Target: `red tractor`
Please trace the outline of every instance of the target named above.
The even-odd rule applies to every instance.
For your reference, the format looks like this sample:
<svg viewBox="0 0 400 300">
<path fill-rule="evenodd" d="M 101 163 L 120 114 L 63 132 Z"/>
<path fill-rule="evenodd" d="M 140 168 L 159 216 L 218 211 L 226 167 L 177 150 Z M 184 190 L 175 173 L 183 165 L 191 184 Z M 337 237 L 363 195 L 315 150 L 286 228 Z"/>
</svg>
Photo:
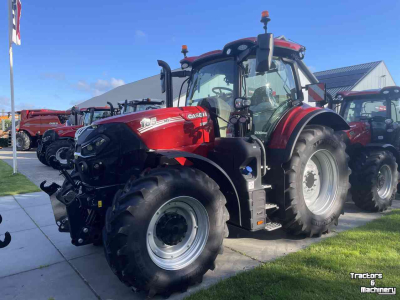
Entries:
<svg viewBox="0 0 400 300">
<path fill-rule="evenodd" d="M 121 112 L 121 114 L 126 114 L 128 113 L 140 111 L 154 109 L 165 108 L 165 101 L 163 100 L 156 100 L 148 98 L 145 99 L 127 100 L 118 103 L 119 108 Z"/>
<path fill-rule="evenodd" d="M 350 128 L 342 134 L 343 140 L 347 145 L 347 152 L 350 156 L 350 165 L 352 172 L 350 178 L 352 199 L 357 206 L 368 211 L 384 211 L 391 205 L 396 194 L 398 182 L 398 165 L 400 158 L 400 87 L 394 86 L 380 89 L 355 92 L 341 92 L 337 94 L 335 100 L 330 106 L 340 103 L 340 115 L 350 124 Z"/>
<path fill-rule="evenodd" d="M 247 38 L 228 43 L 222 49 L 191 57 L 186 57 L 187 49 L 183 47 L 184 59 L 180 62 L 183 70 L 172 72 L 167 63 L 160 61 L 162 90 L 166 92 L 166 108 L 141 111 L 100 120 L 76 134 L 73 173 L 62 170 L 66 179 L 62 187 L 54 183 L 47 187 L 43 181 L 41 188 L 50 195 L 59 232 L 69 232 L 73 244 L 77 246 L 103 241 L 107 262 L 119 279 L 127 285 L 147 292 L 150 297 L 160 293 L 167 296 L 176 291 L 185 291 L 191 285 L 202 281 L 203 275 L 210 269 L 214 269 L 216 256 L 223 251 L 223 239 L 229 235 L 227 223 L 249 231 L 272 230 L 282 227 L 291 234 L 313 236 L 328 232 L 342 213 L 349 187 L 350 170 L 344 144 L 334 132 L 350 129 L 344 119 L 332 110 L 309 106 L 303 102 L 304 96 L 298 72 L 298 63 L 304 56 L 304 46 L 275 38 L 267 31 L 268 15 L 265 11 L 262 18 L 266 32 L 255 38 Z M 189 77 L 185 107 L 173 107 L 172 77 Z"/>
<path fill-rule="evenodd" d="M 28 150 L 32 147 L 36 145 L 37 141 L 42 135 L 46 130 L 51 129 L 58 127 L 63 126 L 71 114 L 70 111 L 59 111 L 43 109 L 38 110 L 23 110 L 17 113 L 21 116 L 19 116 L 19 126 L 15 129 L 17 130 L 16 139 L 16 146 L 18 151 L 23 151 Z"/>
<path fill-rule="evenodd" d="M 37 156 L 40 162 L 46 165 L 50 165 L 50 160 L 52 157 L 59 161 L 61 165 L 67 167 L 68 163 L 67 159 L 69 150 L 74 144 L 74 139 L 76 131 L 80 128 L 88 126 L 97 120 L 109 117 L 114 115 L 116 111 L 114 109 L 111 103 L 109 103 L 110 107 L 99 107 L 83 108 L 78 110 L 74 107 L 71 111 L 75 118 L 75 125 L 71 126 L 71 122 L 66 122 L 66 126 L 50 129 L 44 132 L 42 139 L 38 141 Z"/>
</svg>

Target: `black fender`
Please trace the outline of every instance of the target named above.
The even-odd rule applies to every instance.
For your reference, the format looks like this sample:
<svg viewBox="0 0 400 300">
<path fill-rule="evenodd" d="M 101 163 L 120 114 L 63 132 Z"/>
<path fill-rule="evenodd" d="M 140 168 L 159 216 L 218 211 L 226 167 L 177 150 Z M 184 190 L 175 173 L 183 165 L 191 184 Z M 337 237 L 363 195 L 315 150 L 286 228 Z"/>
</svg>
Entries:
<svg viewBox="0 0 400 300">
<path fill-rule="evenodd" d="M 172 159 L 176 161 L 175 158 L 185 158 L 191 162 L 194 167 L 204 172 L 218 184 L 227 201 L 227 208 L 231 217 L 229 222 L 241 227 L 242 225 L 241 208 L 238 194 L 234 184 L 228 174 L 217 164 L 211 160 L 205 157 L 195 154 L 183 151 L 165 150 L 157 150 L 152 152 L 157 155 L 162 156 L 168 159 Z"/>
<path fill-rule="evenodd" d="M 290 160 L 293 152 L 294 147 L 302 131 L 306 125 L 321 125 L 329 127 L 336 131 L 345 130 L 351 129 L 346 121 L 338 114 L 332 110 L 324 108 L 313 111 L 309 113 L 300 120 L 293 131 L 288 141 L 285 149 L 268 149 L 269 155 L 267 156 L 275 158 L 271 164 L 279 164 L 285 163 Z"/>
</svg>

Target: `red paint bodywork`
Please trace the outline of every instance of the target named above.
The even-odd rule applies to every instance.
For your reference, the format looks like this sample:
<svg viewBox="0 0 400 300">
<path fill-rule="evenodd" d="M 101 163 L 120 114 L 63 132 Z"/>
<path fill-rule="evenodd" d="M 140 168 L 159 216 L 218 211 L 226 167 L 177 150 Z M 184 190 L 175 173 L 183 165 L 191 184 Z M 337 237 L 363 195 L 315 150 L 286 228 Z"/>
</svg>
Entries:
<svg viewBox="0 0 400 300">
<path fill-rule="evenodd" d="M 350 129 L 344 131 L 348 137 L 350 141 L 350 144 L 359 144 L 363 146 L 365 146 L 371 142 L 371 134 L 370 125 L 368 122 L 364 122 L 360 121 L 361 122 L 353 122 L 349 123 L 350 127 Z"/>
<path fill-rule="evenodd" d="M 210 145 L 214 140 L 214 134 L 212 122 L 207 112 L 204 108 L 197 106 L 190 106 L 188 107 L 174 107 L 147 111 L 135 112 L 124 115 L 115 116 L 94 122 L 93 124 L 104 124 L 118 122 L 126 123 L 142 140 L 149 149 L 154 149 L 161 150 L 170 149 L 195 153 L 206 157 Z M 144 119 L 150 119 L 155 118 L 158 123 L 154 128 L 147 127 L 143 133 L 141 122 Z M 202 116 L 193 118 L 194 114 L 205 114 Z"/>
<path fill-rule="evenodd" d="M 49 129 L 53 129 L 57 127 L 63 126 L 58 116 L 63 115 L 68 116 L 70 113 L 70 111 L 58 111 L 42 109 L 43 110 L 22 110 L 20 113 L 20 123 L 19 127 L 16 131 L 24 131 L 28 132 L 34 138 L 37 134 L 42 135 L 45 131 Z"/>
<path fill-rule="evenodd" d="M 279 123 L 272 134 L 270 141 L 267 148 L 274 149 L 285 149 L 290 137 L 298 123 L 308 114 L 314 111 L 322 109 L 318 107 L 312 107 L 306 104 L 302 104 L 304 105 L 295 107 L 288 112 L 286 114 Z"/>
<path fill-rule="evenodd" d="M 72 140 L 75 136 L 76 131 L 80 128 L 84 126 L 82 125 L 78 125 L 74 126 L 64 126 L 52 129 L 57 133 L 57 134 L 59 137 L 64 138 L 72 138 Z"/>
</svg>

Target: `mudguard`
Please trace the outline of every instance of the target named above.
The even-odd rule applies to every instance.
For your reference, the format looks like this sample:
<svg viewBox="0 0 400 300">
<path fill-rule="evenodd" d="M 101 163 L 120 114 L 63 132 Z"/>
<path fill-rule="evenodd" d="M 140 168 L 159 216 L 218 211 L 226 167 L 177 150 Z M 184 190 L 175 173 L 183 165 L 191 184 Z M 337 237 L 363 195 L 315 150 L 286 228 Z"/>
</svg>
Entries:
<svg viewBox="0 0 400 300">
<path fill-rule="evenodd" d="M 191 162 L 198 169 L 204 172 L 215 181 L 220 186 L 221 192 L 225 195 L 227 202 L 227 206 L 230 216 L 229 222 L 242 227 L 241 212 L 241 208 L 238 194 L 236 189 L 231 179 L 227 173 L 217 164 L 211 160 L 205 157 L 195 154 L 187 152 L 182 151 L 166 150 L 157 150 L 152 153 L 168 158 L 167 159 L 185 158 Z"/>
<path fill-rule="evenodd" d="M 276 127 L 267 146 L 269 155 L 275 159 L 269 163 L 274 164 L 281 164 L 290 160 L 295 145 L 300 134 L 306 125 L 322 125 L 330 127 L 336 131 L 351 129 L 347 123 L 340 115 L 329 109 L 314 107 L 310 107 L 309 105 L 303 104 L 303 105 L 295 107 L 288 112 L 280 121 Z"/>
</svg>

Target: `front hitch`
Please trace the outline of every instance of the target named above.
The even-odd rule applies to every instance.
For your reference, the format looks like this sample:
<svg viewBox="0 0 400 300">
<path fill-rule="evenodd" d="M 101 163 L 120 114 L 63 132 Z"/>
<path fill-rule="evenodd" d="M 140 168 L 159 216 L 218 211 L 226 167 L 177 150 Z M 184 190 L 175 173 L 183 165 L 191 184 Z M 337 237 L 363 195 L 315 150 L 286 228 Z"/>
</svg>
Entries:
<svg viewBox="0 0 400 300">
<path fill-rule="evenodd" d="M 5 234 L 5 238 L 3 242 L 0 238 L 0 248 L 4 248 L 6 247 L 10 244 L 11 240 L 11 236 L 9 232 L 6 232 Z M 2 217 L 0 214 L 0 223 L 2 223 Z"/>
<path fill-rule="evenodd" d="M 44 192 L 50 196 L 50 199 L 56 223 L 59 228 L 60 233 L 61 232 L 68 232 L 70 231 L 70 227 L 69 225 L 67 212 L 65 203 L 64 203 L 58 199 L 59 197 L 58 196 L 61 191 L 61 187 L 58 184 L 54 183 L 48 186 L 45 186 L 46 182 L 47 181 L 43 181 L 40 185 L 40 187 Z"/>
</svg>

